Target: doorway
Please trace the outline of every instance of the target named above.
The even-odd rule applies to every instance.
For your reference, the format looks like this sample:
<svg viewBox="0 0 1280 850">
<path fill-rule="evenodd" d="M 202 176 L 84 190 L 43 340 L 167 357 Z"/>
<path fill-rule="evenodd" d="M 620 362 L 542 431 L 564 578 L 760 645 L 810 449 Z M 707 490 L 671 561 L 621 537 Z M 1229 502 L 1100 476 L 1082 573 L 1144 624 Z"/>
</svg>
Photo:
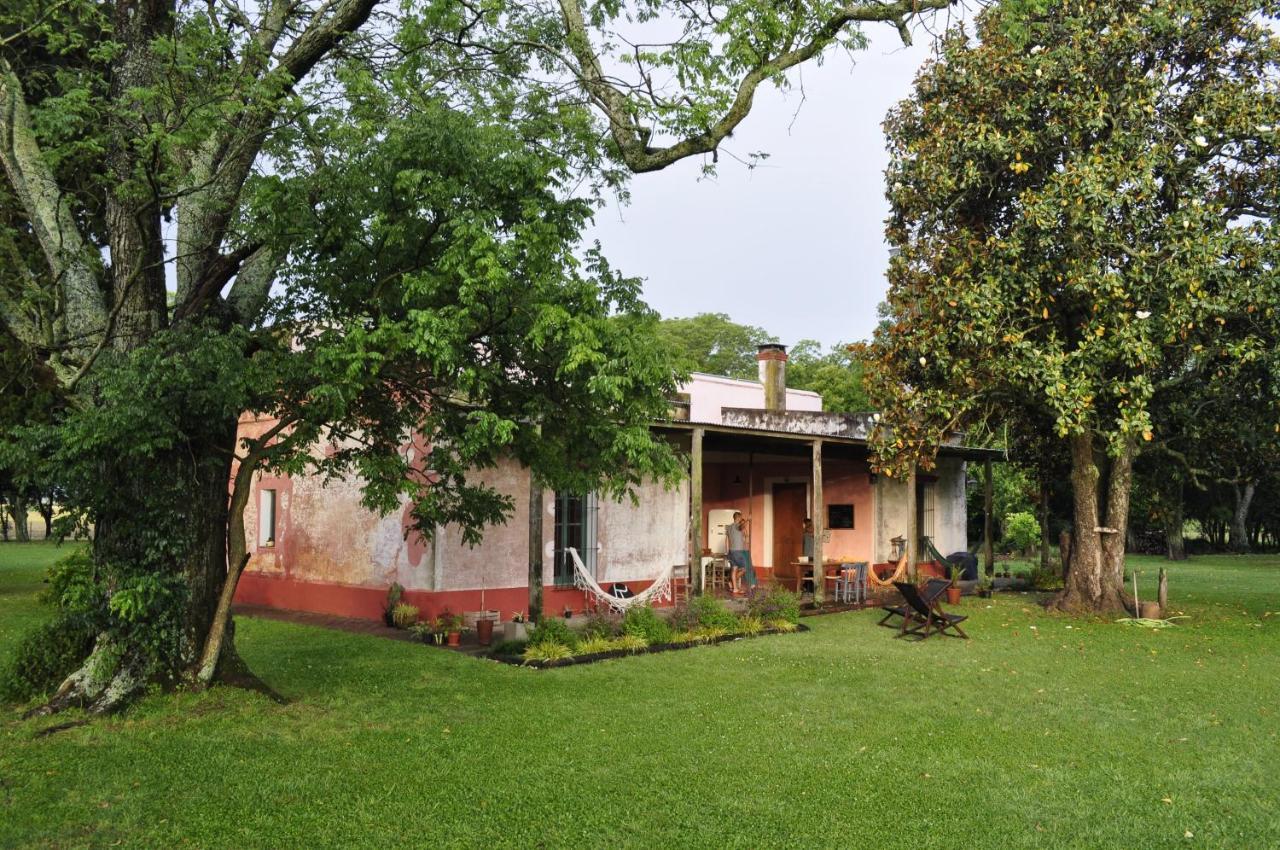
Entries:
<svg viewBox="0 0 1280 850">
<path fill-rule="evenodd" d="M 776 568 L 781 565 L 790 564 L 803 554 L 803 522 L 807 515 L 807 483 L 774 483 L 772 489 L 772 565 Z"/>
</svg>

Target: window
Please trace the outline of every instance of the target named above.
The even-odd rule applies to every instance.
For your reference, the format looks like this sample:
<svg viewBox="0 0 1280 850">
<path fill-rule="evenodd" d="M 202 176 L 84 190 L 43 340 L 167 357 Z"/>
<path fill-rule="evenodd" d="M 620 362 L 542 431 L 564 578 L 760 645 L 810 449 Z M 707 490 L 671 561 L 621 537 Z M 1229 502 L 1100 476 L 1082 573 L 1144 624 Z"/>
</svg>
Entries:
<svg viewBox="0 0 1280 850">
<path fill-rule="evenodd" d="M 929 481 L 922 484 L 921 535 L 927 537 L 936 544 L 935 516 L 936 512 L 936 482 Z"/>
<path fill-rule="evenodd" d="M 828 519 L 827 528 L 832 529 L 854 529 L 854 504 L 828 504 Z"/>
<path fill-rule="evenodd" d="M 556 492 L 554 523 L 554 583 L 559 586 L 572 586 L 574 579 L 575 567 L 568 549 L 575 549 L 593 578 L 596 572 L 597 525 L 596 521 L 597 509 L 595 494 L 580 495 L 562 492 Z"/>
<path fill-rule="evenodd" d="M 260 489 L 258 525 L 258 547 L 274 547 L 276 539 L 276 491 L 272 489 Z"/>
</svg>

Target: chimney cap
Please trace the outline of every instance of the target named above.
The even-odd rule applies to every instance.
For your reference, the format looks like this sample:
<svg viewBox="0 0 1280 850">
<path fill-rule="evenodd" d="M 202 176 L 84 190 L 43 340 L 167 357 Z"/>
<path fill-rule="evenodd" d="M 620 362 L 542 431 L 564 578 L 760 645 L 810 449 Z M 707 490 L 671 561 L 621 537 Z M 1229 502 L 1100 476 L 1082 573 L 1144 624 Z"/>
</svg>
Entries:
<svg viewBox="0 0 1280 850">
<path fill-rule="evenodd" d="M 765 343 L 757 346 L 757 360 L 787 360 L 786 346 L 778 343 Z"/>
</svg>

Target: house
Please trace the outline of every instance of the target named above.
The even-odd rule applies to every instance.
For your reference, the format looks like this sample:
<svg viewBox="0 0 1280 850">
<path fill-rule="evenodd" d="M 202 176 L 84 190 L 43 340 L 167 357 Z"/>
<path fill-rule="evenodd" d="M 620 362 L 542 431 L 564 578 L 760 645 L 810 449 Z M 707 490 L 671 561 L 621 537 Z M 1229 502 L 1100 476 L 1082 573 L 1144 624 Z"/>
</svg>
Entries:
<svg viewBox="0 0 1280 850">
<path fill-rule="evenodd" d="M 873 474 L 866 441 L 875 418 L 870 414 L 823 412 L 819 394 L 785 387 L 786 348 L 767 344 L 758 351 L 760 381 L 748 381 L 695 373 L 683 389 L 669 419 L 652 423 L 653 431 L 681 445 L 691 459 L 691 475 L 674 489 L 652 483 L 639 488 L 639 504 L 598 499 L 592 494 L 545 492 L 540 505 L 544 611 L 583 610 L 588 598 L 575 586 L 571 547 L 600 585 L 624 584 L 638 593 L 669 566 L 694 563 L 693 582 L 700 582 L 703 551 L 723 551 L 723 527 L 738 510 L 751 520 L 751 558 L 763 578 L 796 562 L 802 551 L 802 525 L 809 516 L 817 527 L 815 560 L 896 562 L 909 524 L 907 482 Z M 530 475 L 513 459 L 476 474 L 516 501 L 509 523 L 487 529 L 481 546 L 467 547 L 456 528 L 440 528 L 431 542 L 412 532 L 408 509 L 382 518 L 361 506 L 358 480 L 323 483 L 318 477 L 259 476 L 244 520 L 252 557 L 237 589 L 237 602 L 373 619 L 381 616 L 389 585 L 396 581 L 406 589 L 405 600 L 429 614 L 497 609 L 504 617 L 528 607 L 530 596 Z M 930 475 L 919 474 L 915 504 L 917 527 L 944 553 L 966 549 L 966 461 L 990 460 L 995 453 L 957 446 L 944 446 Z M 245 416 L 240 433 L 259 434 L 272 423 Z"/>
</svg>

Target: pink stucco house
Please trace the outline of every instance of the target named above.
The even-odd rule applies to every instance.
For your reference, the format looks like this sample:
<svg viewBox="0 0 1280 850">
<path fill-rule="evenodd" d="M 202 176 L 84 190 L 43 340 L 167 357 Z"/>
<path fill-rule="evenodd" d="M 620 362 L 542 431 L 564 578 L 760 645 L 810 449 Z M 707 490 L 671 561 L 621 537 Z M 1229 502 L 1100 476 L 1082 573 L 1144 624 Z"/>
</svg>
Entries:
<svg viewBox="0 0 1280 850">
<path fill-rule="evenodd" d="M 735 510 L 751 519 L 751 557 L 762 577 L 800 559 L 804 518 L 813 518 L 818 531 L 815 556 L 828 562 L 867 561 L 881 565 L 897 557 L 894 539 L 907 534 L 909 504 L 914 501 L 918 527 L 943 553 L 966 549 L 965 464 L 991 453 L 954 446 L 944 447 L 931 474 L 919 476 L 915 500 L 908 498 L 906 482 L 870 473 L 867 443 L 872 414 L 824 412 L 819 394 L 785 387 L 786 349 L 770 344 L 759 351 L 760 380 L 748 381 L 695 373 L 674 404 L 671 418 L 653 423 L 654 431 L 678 442 L 692 458 L 691 476 L 672 490 L 653 483 L 641 488 L 639 505 L 596 498 L 593 494 L 547 492 L 535 509 L 542 513 L 541 555 L 545 611 L 583 610 L 589 599 L 574 586 L 570 547 L 578 552 L 599 585 L 624 583 L 638 592 L 669 566 L 692 564 L 691 581 L 698 584 L 705 552 L 723 552 L 723 527 Z M 441 611 L 499 610 L 504 618 L 529 606 L 530 486 L 528 471 L 513 460 L 477 474 L 515 499 L 515 512 L 507 524 L 489 529 L 480 547 L 468 548 L 455 528 L 441 528 L 430 542 L 408 532 L 408 510 L 382 518 L 361 507 L 358 481 L 323 484 L 317 477 L 259 477 L 246 515 L 247 535 L 253 553 L 237 592 L 237 602 L 374 619 L 381 616 L 388 586 L 395 581 L 406 587 L 406 600 L 433 616 Z M 241 432 L 258 432 L 270 424 L 246 416 Z"/>
</svg>

